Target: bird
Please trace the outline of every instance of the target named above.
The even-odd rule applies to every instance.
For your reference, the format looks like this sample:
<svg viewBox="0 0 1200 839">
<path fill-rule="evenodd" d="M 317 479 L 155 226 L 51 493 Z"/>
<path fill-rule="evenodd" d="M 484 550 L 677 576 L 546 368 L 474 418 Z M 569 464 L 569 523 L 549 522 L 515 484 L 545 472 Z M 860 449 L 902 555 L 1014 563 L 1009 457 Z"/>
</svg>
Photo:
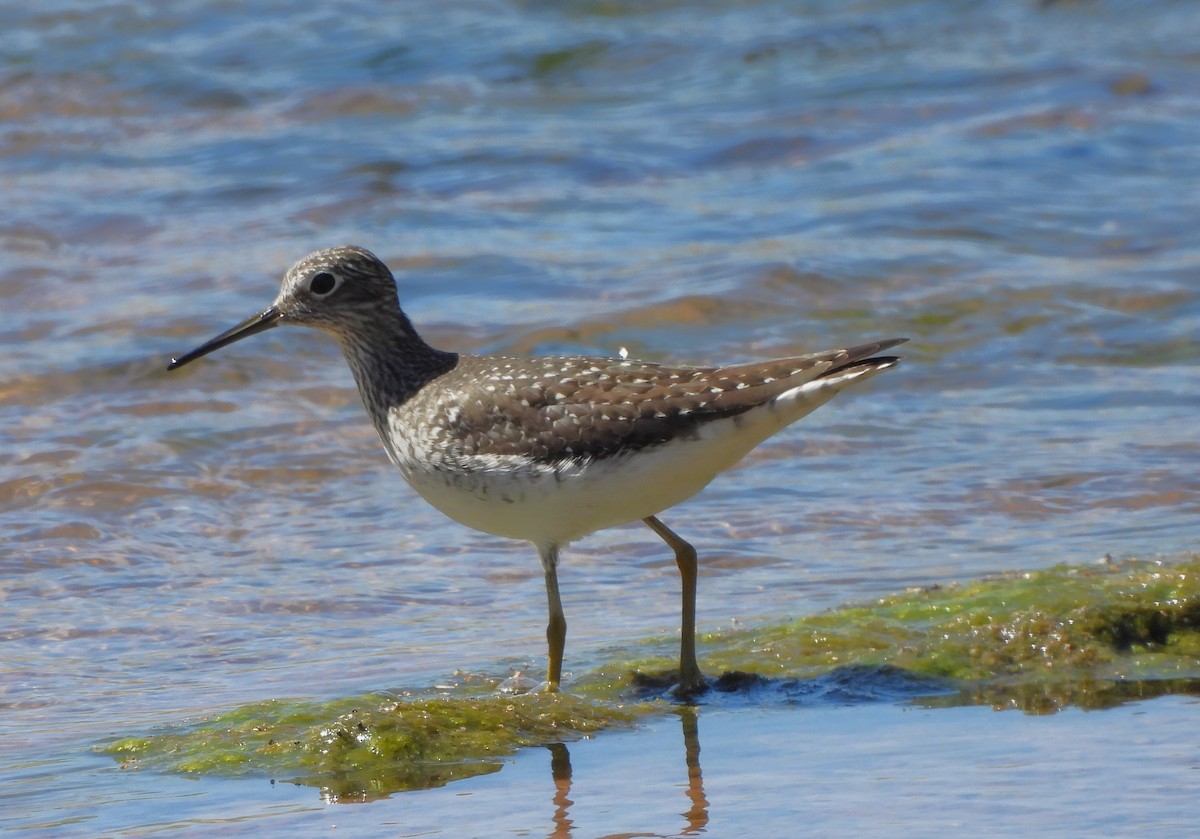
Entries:
<svg viewBox="0 0 1200 839">
<path fill-rule="evenodd" d="M 908 339 L 894 338 L 785 358 L 720 366 L 673 366 L 619 356 L 513 357 L 463 354 L 436 349 L 422 339 L 401 307 L 394 275 L 382 260 L 364 248 L 346 245 L 313 251 L 287 270 L 273 304 L 187 353 L 171 358 L 172 371 L 237 341 L 281 325 L 307 326 L 328 334 L 340 345 L 365 407 L 392 463 L 420 496 L 451 519 L 479 531 L 532 543 L 541 561 L 548 607 L 546 691 L 560 690 L 567 627 L 558 584 L 559 552 L 569 543 L 603 529 L 643 521 L 674 552 L 682 587 L 680 659 L 673 690 L 682 697 L 704 692 L 708 685 L 696 659 L 695 635 L 698 562 L 696 549 L 661 521 L 659 514 L 691 497 L 768 438 L 818 408 L 843 389 L 895 366 L 900 358 L 882 353 Z"/>
</svg>

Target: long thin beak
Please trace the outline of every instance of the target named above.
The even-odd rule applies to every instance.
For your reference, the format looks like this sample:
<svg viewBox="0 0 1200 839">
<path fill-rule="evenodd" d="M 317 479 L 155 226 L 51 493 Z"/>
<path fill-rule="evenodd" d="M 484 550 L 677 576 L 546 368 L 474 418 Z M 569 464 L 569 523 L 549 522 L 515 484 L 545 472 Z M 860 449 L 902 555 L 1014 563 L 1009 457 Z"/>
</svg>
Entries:
<svg viewBox="0 0 1200 839">
<path fill-rule="evenodd" d="M 271 306 L 262 312 L 251 317 L 186 354 L 173 358 L 167 369 L 173 370 L 239 340 L 267 330 L 278 325 L 282 314 L 276 306 Z"/>
</svg>

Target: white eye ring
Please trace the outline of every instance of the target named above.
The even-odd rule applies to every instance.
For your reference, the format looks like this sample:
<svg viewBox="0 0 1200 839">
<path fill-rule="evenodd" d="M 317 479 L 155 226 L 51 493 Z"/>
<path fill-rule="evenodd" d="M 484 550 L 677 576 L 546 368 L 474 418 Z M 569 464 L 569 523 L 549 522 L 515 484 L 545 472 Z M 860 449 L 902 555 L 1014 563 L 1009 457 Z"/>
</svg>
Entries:
<svg viewBox="0 0 1200 839">
<path fill-rule="evenodd" d="M 340 278 L 336 275 L 327 271 L 322 271 L 313 275 L 309 281 L 308 288 L 315 295 L 321 297 L 327 296 L 335 290 L 340 284 Z"/>
</svg>

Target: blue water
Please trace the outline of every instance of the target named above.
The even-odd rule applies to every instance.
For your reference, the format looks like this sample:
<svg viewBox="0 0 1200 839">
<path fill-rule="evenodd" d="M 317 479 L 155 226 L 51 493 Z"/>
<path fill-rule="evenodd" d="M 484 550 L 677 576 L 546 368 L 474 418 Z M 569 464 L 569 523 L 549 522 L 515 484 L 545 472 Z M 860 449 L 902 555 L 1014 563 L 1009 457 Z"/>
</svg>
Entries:
<svg viewBox="0 0 1200 839">
<path fill-rule="evenodd" d="M 1200 165 L 1195 35 L 1200 7 L 1184 2 L 592 2 L 332 3 L 118 2 L 2 6 L 0 11 L 0 611 L 0 826 L 84 835 L 181 829 L 251 832 L 257 819 L 302 812 L 288 827 L 322 832 L 352 811 L 356 833 L 404 833 L 405 818 L 451 836 L 483 835 L 533 772 L 549 783 L 538 752 L 469 785 L 326 812 L 313 789 L 139 775 L 89 753 L 93 744 L 273 696 L 331 697 L 540 665 L 544 647 L 542 578 L 531 548 L 463 530 L 421 503 L 386 463 L 334 345 L 316 335 L 277 329 L 168 376 L 164 361 L 267 305 L 285 268 L 310 249 L 350 241 L 376 250 L 397 272 L 404 306 L 432 344 L 466 352 L 631 354 L 670 362 L 740 361 L 906 334 L 905 365 L 822 409 L 664 519 L 701 550 L 700 627 L 772 621 L 915 586 L 1112 555 L 1169 558 L 1198 549 L 1200 441 L 1200 235 L 1194 222 Z M 567 670 L 585 671 L 618 647 L 677 627 L 677 573 L 644 527 L 598 533 L 569 550 L 561 577 L 569 622 Z M 1195 806 L 1195 764 L 1157 732 L 1181 730 L 1194 706 L 1160 699 L 1125 711 L 1069 716 L 1127 732 L 1145 765 L 1175 770 L 1152 797 L 1124 799 L 1116 829 L 1159 826 L 1163 808 Z M 1001 740 L 1016 716 L 928 710 L 899 752 L 959 726 Z M 849 832 L 879 832 L 889 812 L 912 812 L 923 766 L 897 769 L 912 782 L 861 790 L 872 802 Z M 963 826 L 994 819 L 994 774 L 950 773 Z M 1074 773 L 1078 730 L 1061 721 L 1040 727 L 1039 773 Z M 1014 810 L 997 834 L 1033 831 L 1092 795 L 1045 786 L 1042 810 Z M 709 835 L 737 835 L 756 811 L 763 836 L 788 820 L 711 795 Z M 807 776 L 767 737 L 758 760 L 780 783 L 766 792 L 784 810 Z M 832 737 L 819 752 L 829 777 L 861 777 L 871 759 Z M 576 777 L 571 795 L 621 812 L 626 789 Z M 822 797 L 791 808 L 802 824 L 831 825 L 834 801 Z M 1097 750 L 1088 764 L 1097 777 L 1120 778 L 1128 757 Z M 844 710 L 848 730 L 903 712 L 888 705 Z M 577 836 L 636 828 L 596 816 Z M 505 829 L 550 833 L 541 810 Z M 668 836 L 684 824 L 657 816 L 638 827 Z M 606 766 L 628 778 L 639 770 L 629 753 Z M 1093 806 L 1117 819 L 1115 800 L 1097 791 Z M 1002 763 L 983 744 L 974 765 Z"/>
</svg>

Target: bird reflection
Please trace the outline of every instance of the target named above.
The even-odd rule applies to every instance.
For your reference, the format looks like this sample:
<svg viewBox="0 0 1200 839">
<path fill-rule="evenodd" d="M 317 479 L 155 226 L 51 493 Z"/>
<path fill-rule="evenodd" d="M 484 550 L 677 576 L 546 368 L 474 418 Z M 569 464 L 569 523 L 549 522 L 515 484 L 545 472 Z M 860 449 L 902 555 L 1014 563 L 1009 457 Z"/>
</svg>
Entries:
<svg viewBox="0 0 1200 839">
<path fill-rule="evenodd" d="M 691 805 L 683 815 L 688 822 L 682 833 L 685 835 L 702 832 L 709 822 L 708 811 L 709 803 L 704 791 L 702 773 L 699 756 L 700 750 L 698 727 L 698 709 L 694 706 L 680 707 L 679 713 L 682 724 L 688 784 L 687 795 Z"/>
<path fill-rule="evenodd" d="M 684 745 L 684 758 L 687 780 L 686 795 L 689 803 L 686 811 L 680 814 L 685 820 L 685 825 L 679 834 L 684 836 L 702 833 L 709 823 L 709 802 L 704 792 L 702 772 L 699 758 L 698 709 L 693 706 L 683 706 L 676 709 L 681 722 Z M 570 797 L 572 773 L 569 750 L 564 743 L 556 743 L 547 746 L 551 756 L 551 773 L 554 786 L 553 805 L 553 830 L 547 835 L 552 839 L 570 839 L 574 825 L 569 813 L 573 801 Z"/>
<path fill-rule="evenodd" d="M 547 745 L 551 755 L 551 771 L 555 789 L 553 798 L 554 810 L 553 820 L 554 828 L 549 835 L 552 839 L 566 839 L 571 836 L 573 822 L 569 816 L 569 809 L 573 802 L 569 797 L 572 771 L 568 749 L 563 742 Z"/>
</svg>

